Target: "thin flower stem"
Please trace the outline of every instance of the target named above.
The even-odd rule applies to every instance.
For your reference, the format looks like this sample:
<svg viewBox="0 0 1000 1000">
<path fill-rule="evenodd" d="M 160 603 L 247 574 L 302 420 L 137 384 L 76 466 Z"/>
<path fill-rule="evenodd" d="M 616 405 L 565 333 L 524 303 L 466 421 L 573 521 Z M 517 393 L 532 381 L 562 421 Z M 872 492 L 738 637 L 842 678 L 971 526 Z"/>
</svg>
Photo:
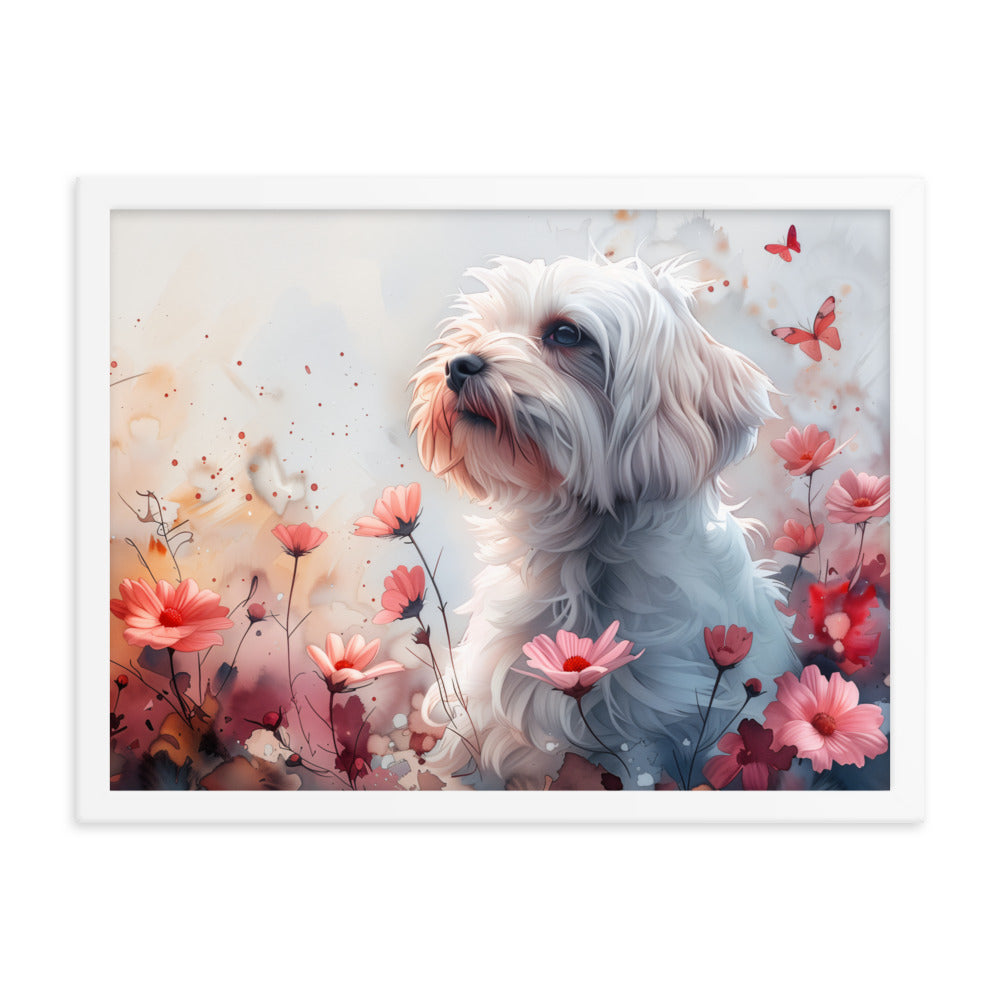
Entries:
<svg viewBox="0 0 1000 1000">
<path fill-rule="evenodd" d="M 750 695 L 748 693 L 743 704 L 713 739 L 709 740 L 707 746 L 717 742 L 724 734 L 728 732 L 733 723 L 746 707 L 750 699 Z"/>
<path fill-rule="evenodd" d="M 296 715 L 300 730 L 311 753 L 312 749 L 309 736 L 302 722 L 301 714 L 294 690 L 294 682 L 292 676 L 290 645 L 291 636 L 290 627 L 290 620 L 292 601 L 297 574 L 297 567 L 300 556 L 294 555 L 293 573 L 288 595 L 288 601 L 286 609 L 286 619 L 284 627 L 286 634 L 286 653 L 290 696 Z"/>
<path fill-rule="evenodd" d="M 216 698 L 221 695 L 222 691 L 235 672 L 235 663 L 243 643 L 247 635 L 255 623 L 251 621 L 240 640 L 234 652 L 230 666 L 230 671 L 220 686 L 216 694 Z"/>
<path fill-rule="evenodd" d="M 590 725 L 587 719 L 582 706 L 582 698 L 578 698 L 577 703 L 581 717 L 589 733 L 606 752 L 617 759 L 625 770 L 627 776 L 631 777 L 631 772 L 624 760 L 614 751 L 612 750 L 599 738 Z"/>
<path fill-rule="evenodd" d="M 690 763 L 687 779 L 687 790 L 690 789 L 695 762 L 700 751 L 702 741 L 713 702 L 718 689 L 723 671 L 717 667 L 717 674 L 708 705 L 706 709 L 706 715 L 701 728 Z"/>
<path fill-rule="evenodd" d="M 471 717 L 466 699 L 462 690 L 454 659 L 452 638 L 444 601 L 437 584 L 435 573 L 419 546 L 412 531 L 407 540 L 415 549 L 425 568 L 438 600 L 438 606 L 442 618 L 452 671 L 454 688 L 461 704 L 465 711 L 474 735 L 477 748 L 481 750 L 481 742 Z"/>
<path fill-rule="evenodd" d="M 454 723 L 455 719 L 449 707 L 443 678 L 428 637 L 427 646 L 442 705 L 450 720 Z M 421 616 L 417 615 L 417 620 L 423 630 L 426 631 L 426 627 L 422 620 Z"/>
<path fill-rule="evenodd" d="M 335 727 L 333 710 L 334 708 L 334 693 L 331 689 L 329 696 L 329 723 L 334 745 L 334 751 L 336 751 L 337 745 L 337 739 Z M 352 790 L 356 790 L 354 778 L 351 772 L 353 768 L 353 760 L 348 765 L 349 769 L 347 773 L 348 781 Z"/>
<path fill-rule="evenodd" d="M 858 554 L 856 562 L 851 571 L 850 586 L 853 587 L 859 577 L 862 568 L 864 536 L 867 525 L 869 522 L 866 520 L 861 523 L 861 536 Z"/>
<path fill-rule="evenodd" d="M 789 587 L 789 598 L 790 600 L 796 582 L 804 560 L 804 556 L 799 556 L 798 563 L 791 583 Z"/>
<path fill-rule="evenodd" d="M 146 680 L 138 669 L 130 662 L 128 667 L 118 661 L 111 659 L 110 662 L 118 666 L 137 679 L 160 699 L 165 701 L 170 709 L 179 715 L 183 715 L 183 712 L 171 702 L 164 691 L 157 688 L 152 685 Z"/>
<path fill-rule="evenodd" d="M 807 480 L 807 507 L 810 523 L 813 529 L 814 537 L 817 534 L 811 506 L 811 497 L 813 477 L 814 473 L 810 473 Z M 816 548 L 818 561 L 821 575 L 823 572 L 823 566 L 820 545 L 818 537 Z M 825 584 L 827 574 L 823 574 L 822 580 Z"/>
<path fill-rule="evenodd" d="M 116 714 L 119 702 L 121 696 L 122 688 L 118 686 L 115 702 L 113 707 L 112 712 Z"/>
<path fill-rule="evenodd" d="M 184 699 L 181 693 L 177 682 L 174 665 L 174 651 L 173 647 L 167 647 L 168 653 L 172 687 L 179 703 L 182 709 L 182 716 L 189 728 L 193 728 L 192 723 L 192 717 L 188 712 Z"/>
</svg>

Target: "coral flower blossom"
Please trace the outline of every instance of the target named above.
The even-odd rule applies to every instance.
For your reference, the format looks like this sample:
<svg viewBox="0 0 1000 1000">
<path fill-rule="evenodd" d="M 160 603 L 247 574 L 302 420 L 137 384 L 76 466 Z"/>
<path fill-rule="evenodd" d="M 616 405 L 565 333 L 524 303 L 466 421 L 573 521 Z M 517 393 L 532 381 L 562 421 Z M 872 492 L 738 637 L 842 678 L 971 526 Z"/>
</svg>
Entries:
<svg viewBox="0 0 1000 1000">
<path fill-rule="evenodd" d="M 418 566 L 409 569 L 401 565 L 394 570 L 384 580 L 385 590 L 381 599 L 383 610 L 374 616 L 373 623 L 385 624 L 393 621 L 418 617 L 423 609 L 425 590 L 425 579 L 424 570 Z"/>
<path fill-rule="evenodd" d="M 785 468 L 793 476 L 811 475 L 820 469 L 838 451 L 835 440 L 827 432 L 818 430 L 817 425 L 811 423 L 803 430 L 791 427 L 784 438 L 771 442 L 772 447 L 784 461 Z"/>
<path fill-rule="evenodd" d="M 125 622 L 124 638 L 130 645 L 158 649 L 171 648 L 179 652 L 199 651 L 224 642 L 218 632 L 232 627 L 233 623 L 228 617 L 228 608 L 220 606 L 220 596 L 209 590 L 201 590 L 193 579 L 184 580 L 177 588 L 165 581 L 158 581 L 154 590 L 143 580 L 125 579 L 119 586 L 121 599 L 111 599 L 110 606 L 112 613 Z"/>
<path fill-rule="evenodd" d="M 321 670 L 331 693 L 336 694 L 382 675 L 402 671 L 404 665 L 392 660 L 386 660 L 374 666 L 368 667 L 379 651 L 380 640 L 376 639 L 366 645 L 362 636 L 354 635 L 346 645 L 338 634 L 328 634 L 324 650 L 314 645 L 307 646 L 307 654 Z"/>
<path fill-rule="evenodd" d="M 632 656 L 633 643 L 625 640 L 614 642 L 620 622 L 614 621 L 596 641 L 564 630 L 559 630 L 554 641 L 547 635 L 539 635 L 522 647 L 527 659 L 528 670 L 513 668 L 515 672 L 540 679 L 572 696 L 579 698 L 603 676 L 641 656 L 643 651 Z"/>
<path fill-rule="evenodd" d="M 824 526 L 820 525 L 814 528 L 811 524 L 803 524 L 791 519 L 785 521 L 783 527 L 784 535 L 776 539 L 773 546 L 775 550 L 783 551 L 795 556 L 804 557 L 814 550 L 821 541 L 824 533 Z"/>
<path fill-rule="evenodd" d="M 719 670 L 725 670 L 734 666 L 744 659 L 750 650 L 754 634 L 736 625 L 731 625 L 727 628 L 720 625 L 711 629 L 707 627 L 704 630 L 704 640 L 708 654 Z"/>
<path fill-rule="evenodd" d="M 297 558 L 311 552 L 316 548 L 328 537 L 327 533 L 306 523 L 296 525 L 279 525 L 272 529 L 272 533 L 281 542 L 287 554 Z"/>
<path fill-rule="evenodd" d="M 387 487 L 374 505 L 373 516 L 365 516 L 358 519 L 354 524 L 356 535 L 370 537 L 381 537 L 392 536 L 401 537 L 410 536 L 416 527 L 420 511 L 421 492 L 419 484 L 414 482 L 406 486 Z"/>
<path fill-rule="evenodd" d="M 880 478 L 866 473 L 856 473 L 851 470 L 842 475 L 830 488 L 825 501 L 829 520 L 834 523 L 862 523 L 874 517 L 885 517 L 890 511 L 890 476 L 885 476 Z"/>
<path fill-rule="evenodd" d="M 869 665 L 878 648 L 880 633 L 871 631 L 871 611 L 878 603 L 875 586 L 870 585 L 861 592 L 849 590 L 849 581 L 832 584 L 812 584 L 809 588 L 809 613 L 816 638 L 827 644 L 827 652 L 840 662 L 841 669 L 849 675 Z"/>
<path fill-rule="evenodd" d="M 742 785 L 745 790 L 766 790 L 772 773 L 789 770 L 796 753 L 795 746 L 783 746 L 776 750 L 772 748 L 773 734 L 771 730 L 763 728 L 759 722 L 751 719 L 743 719 L 739 724 L 737 733 L 726 733 L 716 745 L 724 753 L 709 760 L 703 770 L 704 776 L 716 790 L 724 788 L 742 772 Z"/>
<path fill-rule="evenodd" d="M 778 697 L 764 710 L 765 726 L 773 731 L 775 745 L 795 745 L 798 757 L 809 759 L 816 773 L 828 770 L 833 763 L 863 766 L 866 758 L 873 758 L 888 750 L 888 741 L 879 728 L 883 721 L 881 710 L 874 704 L 859 705 L 859 689 L 855 683 L 844 679 L 840 673 L 835 673 L 828 681 L 820 672 L 817 666 L 810 664 L 803 671 L 799 680 L 789 671 L 777 679 Z"/>
</svg>

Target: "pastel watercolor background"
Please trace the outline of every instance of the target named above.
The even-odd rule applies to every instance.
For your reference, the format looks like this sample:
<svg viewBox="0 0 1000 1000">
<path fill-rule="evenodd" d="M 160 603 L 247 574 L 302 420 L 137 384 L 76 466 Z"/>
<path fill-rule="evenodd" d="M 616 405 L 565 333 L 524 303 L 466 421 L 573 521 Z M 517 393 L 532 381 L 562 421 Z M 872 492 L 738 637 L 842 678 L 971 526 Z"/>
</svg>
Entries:
<svg viewBox="0 0 1000 1000">
<path fill-rule="evenodd" d="M 418 562 L 404 540 L 358 536 L 353 524 L 371 512 L 387 487 L 416 484 L 420 493 L 419 539 L 445 600 L 452 636 L 461 636 L 465 620 L 453 610 L 467 598 L 478 566 L 462 516 L 477 510 L 422 470 L 406 430 L 407 382 L 456 291 L 477 288 L 462 272 L 500 254 L 528 259 L 603 254 L 614 261 L 638 254 L 650 265 L 685 252 L 692 254 L 701 322 L 716 338 L 743 352 L 766 371 L 782 394 L 753 454 L 723 477 L 742 514 L 762 522 L 754 558 L 775 561 L 788 585 L 802 663 L 833 683 L 855 685 L 861 703 L 877 707 L 879 731 L 889 736 L 889 508 L 859 527 L 832 514 L 825 502 L 836 481 L 889 474 L 888 219 L 886 212 L 652 212 L 623 209 L 591 212 L 115 212 L 112 227 L 110 600 L 125 580 L 193 581 L 218 596 L 230 622 L 215 645 L 189 652 L 129 643 L 120 617 L 110 617 L 111 784 L 112 788 L 470 790 L 462 779 L 434 774 L 425 757 L 438 734 L 418 717 L 419 698 L 435 679 L 426 657 L 448 660 L 436 598 L 429 592 L 423 611 L 431 646 L 414 641 L 414 619 L 378 622 L 386 577 Z M 878 746 L 861 767 L 799 756 L 766 779 L 772 788 L 888 788 L 889 752 Z M 399 664 L 366 686 L 334 693 L 309 645 L 323 651 L 330 635 L 380 642 L 371 662 Z M 821 304 L 832 295 L 841 349 L 822 348 L 820 362 L 771 333 L 788 326 L 810 329 Z M 787 469 L 780 442 L 813 426 L 837 447 L 812 477 Z M 551 788 L 612 788 L 595 767 L 568 758 Z M 326 537 L 297 557 L 282 540 L 282 529 L 304 524 Z M 720 787 L 743 788 L 740 770 L 715 767 Z M 792 224 L 801 250 L 783 256 L 764 247 L 784 244 Z M 811 547 L 796 530 L 823 525 L 819 551 Z M 676 788 L 679 775 L 650 775 L 649 788 Z M 718 756 L 739 756 L 735 723 Z M 757 695 L 777 704 L 778 690 Z M 848 583 L 848 604 L 835 590 Z"/>
</svg>

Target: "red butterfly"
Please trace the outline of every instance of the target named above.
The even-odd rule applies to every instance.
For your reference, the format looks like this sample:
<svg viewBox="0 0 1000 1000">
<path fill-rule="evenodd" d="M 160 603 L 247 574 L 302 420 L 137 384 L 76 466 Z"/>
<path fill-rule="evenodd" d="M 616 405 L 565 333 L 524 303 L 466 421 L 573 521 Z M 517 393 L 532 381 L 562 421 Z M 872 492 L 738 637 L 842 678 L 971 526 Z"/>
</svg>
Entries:
<svg viewBox="0 0 1000 1000">
<path fill-rule="evenodd" d="M 796 229 L 794 225 L 789 227 L 786 239 L 786 244 L 769 244 L 765 245 L 765 250 L 770 253 L 777 254 L 784 262 L 791 262 L 791 252 L 801 253 L 801 248 L 796 237 Z"/>
<path fill-rule="evenodd" d="M 820 343 L 824 343 L 834 350 L 840 350 L 841 343 L 837 329 L 831 325 L 835 319 L 834 305 L 836 299 L 831 295 L 823 302 L 814 319 L 812 332 L 795 327 L 783 327 L 772 330 L 772 335 L 780 337 L 786 344 L 799 345 L 804 353 L 817 362 L 822 359 Z"/>
</svg>

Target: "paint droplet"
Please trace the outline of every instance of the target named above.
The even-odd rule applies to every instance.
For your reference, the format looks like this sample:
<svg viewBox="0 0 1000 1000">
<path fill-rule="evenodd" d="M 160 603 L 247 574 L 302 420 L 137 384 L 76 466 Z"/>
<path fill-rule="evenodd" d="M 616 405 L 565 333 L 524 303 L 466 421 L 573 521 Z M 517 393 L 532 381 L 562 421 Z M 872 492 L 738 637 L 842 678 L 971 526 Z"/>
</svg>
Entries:
<svg viewBox="0 0 1000 1000">
<path fill-rule="evenodd" d="M 110 361 L 110 366 L 112 369 L 117 368 L 118 364 L 117 361 Z"/>
<path fill-rule="evenodd" d="M 241 431 L 241 432 L 238 433 L 238 438 L 242 440 L 243 439 L 245 438 L 245 433 Z"/>
<path fill-rule="evenodd" d="M 730 283 L 728 279 L 727 279 L 723 281 L 723 285 L 724 287 L 728 287 Z"/>
<path fill-rule="evenodd" d="M 318 484 L 312 482 L 311 487 L 310 487 L 312 491 L 317 491 L 318 489 Z"/>
<path fill-rule="evenodd" d="M 195 495 L 195 499 L 201 499 L 201 493 L 196 493 Z"/>
<path fill-rule="evenodd" d="M 709 285 L 707 289 L 708 292 L 714 292 L 714 286 L 710 285 Z"/>
<path fill-rule="evenodd" d="M 248 501 L 252 501 L 252 494 L 249 493 L 245 495 L 245 499 Z"/>
<path fill-rule="evenodd" d="M 860 408 L 859 406 L 855 408 L 856 412 L 860 412 Z"/>
<path fill-rule="evenodd" d="M 172 459 L 171 465 L 176 467 L 178 464 L 178 460 L 174 459 L 173 461 Z"/>
<path fill-rule="evenodd" d="M 305 371 L 307 374 L 311 374 L 311 369 L 309 365 L 305 365 Z"/>
<path fill-rule="evenodd" d="M 243 361 L 239 360 L 236 362 L 237 366 L 242 366 L 242 362 Z"/>
</svg>

